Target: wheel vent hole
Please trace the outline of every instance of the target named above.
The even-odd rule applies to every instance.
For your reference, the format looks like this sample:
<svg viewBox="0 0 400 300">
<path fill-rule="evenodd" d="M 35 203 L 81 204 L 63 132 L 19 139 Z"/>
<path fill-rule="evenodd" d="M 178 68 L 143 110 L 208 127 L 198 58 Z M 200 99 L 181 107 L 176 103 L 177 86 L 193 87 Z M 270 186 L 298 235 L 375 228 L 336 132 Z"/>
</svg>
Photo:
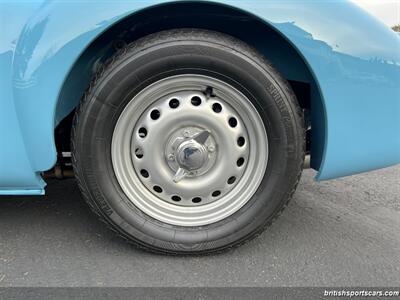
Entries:
<svg viewBox="0 0 400 300">
<path fill-rule="evenodd" d="M 161 114 L 159 110 L 155 109 L 151 111 L 150 116 L 152 120 L 156 120 L 159 119 L 159 118 Z"/>
<path fill-rule="evenodd" d="M 243 147 L 245 143 L 245 138 L 244 137 L 240 137 L 237 139 L 237 143 L 239 147 Z"/>
<path fill-rule="evenodd" d="M 180 103 L 178 99 L 174 98 L 175 99 L 171 99 L 169 102 L 169 104 L 170 108 L 175 109 L 180 105 Z"/>
<path fill-rule="evenodd" d="M 200 105 L 202 101 L 200 97 L 196 96 L 195 96 L 191 98 L 191 101 L 192 105 L 197 106 L 199 106 Z"/>
<path fill-rule="evenodd" d="M 218 189 L 216 192 L 215 190 L 212 194 L 213 197 L 219 197 L 217 196 L 221 195 L 221 193 Z"/>
<path fill-rule="evenodd" d="M 153 190 L 158 193 L 162 193 L 163 191 L 161 187 L 159 186 L 155 186 L 154 185 Z"/>
<path fill-rule="evenodd" d="M 238 123 L 236 118 L 234 117 L 230 117 L 232 118 L 229 118 L 228 122 L 231 127 L 234 128 L 237 126 L 237 122 Z"/>
<path fill-rule="evenodd" d="M 135 151 L 135 156 L 139 159 L 143 158 L 143 150 L 140 148 L 136 148 Z"/>
<path fill-rule="evenodd" d="M 236 181 L 236 177 L 235 176 L 231 176 L 227 181 L 228 184 L 232 184 Z"/>
<path fill-rule="evenodd" d="M 149 176 L 149 174 L 147 170 L 143 169 L 140 171 L 141 175 L 145 178 L 148 178 Z"/>
<path fill-rule="evenodd" d="M 237 161 L 237 166 L 240 167 L 244 164 L 244 160 L 245 161 L 243 157 L 240 157 Z"/>
<path fill-rule="evenodd" d="M 192 200 L 193 203 L 199 203 L 203 200 L 199 197 L 194 197 Z"/>
<path fill-rule="evenodd" d="M 181 201 L 181 197 L 180 197 L 176 195 L 175 195 L 171 197 L 172 200 L 176 202 L 177 202 Z"/>
<path fill-rule="evenodd" d="M 222 107 L 221 104 L 217 103 L 215 103 L 212 105 L 212 109 L 215 113 L 219 113 L 222 111 Z"/>
<path fill-rule="evenodd" d="M 141 138 L 145 138 L 147 135 L 147 129 L 143 127 L 141 127 L 138 131 L 139 137 Z"/>
</svg>

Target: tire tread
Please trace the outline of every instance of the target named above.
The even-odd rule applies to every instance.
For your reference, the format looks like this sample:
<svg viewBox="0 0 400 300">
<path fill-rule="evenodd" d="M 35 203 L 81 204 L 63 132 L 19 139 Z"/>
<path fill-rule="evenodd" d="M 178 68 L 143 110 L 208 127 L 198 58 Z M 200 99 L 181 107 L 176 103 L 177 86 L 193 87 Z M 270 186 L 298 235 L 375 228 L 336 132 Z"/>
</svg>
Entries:
<svg viewBox="0 0 400 300">
<path fill-rule="evenodd" d="M 245 52 L 253 60 L 260 61 L 268 67 L 268 73 L 272 70 L 276 81 L 286 94 L 288 99 L 297 99 L 287 82 L 261 54 L 255 49 L 245 43 L 224 34 L 212 31 L 196 29 L 175 29 L 173 30 L 163 31 L 149 35 L 131 43 L 119 50 L 102 65 L 93 77 L 79 104 L 76 109 L 71 132 L 71 155 L 74 173 L 77 183 L 85 201 L 89 207 L 107 227 L 117 234 L 120 237 L 137 247 L 154 253 L 172 255 L 203 255 L 221 253 L 246 244 L 257 237 L 278 218 L 289 204 L 294 194 L 301 177 L 305 154 L 305 138 L 306 133 L 304 125 L 297 128 L 303 137 L 302 146 L 302 151 L 298 156 L 298 173 L 295 181 L 287 195 L 287 199 L 283 204 L 279 206 L 270 219 L 266 220 L 264 224 L 248 235 L 239 240 L 220 248 L 205 251 L 191 252 L 185 252 L 161 249 L 141 242 L 138 240 L 127 236 L 124 232 L 119 229 L 117 225 L 110 221 L 106 215 L 90 195 L 89 190 L 83 175 L 83 171 L 79 166 L 79 153 L 77 153 L 77 130 L 80 118 L 93 94 L 94 89 L 105 76 L 129 54 L 138 51 L 143 51 L 156 43 L 158 44 L 166 42 L 191 39 L 212 40 L 235 51 Z M 296 101 L 292 101 L 291 105 L 293 116 L 299 120 L 296 124 L 304 124 L 303 112 Z"/>
</svg>

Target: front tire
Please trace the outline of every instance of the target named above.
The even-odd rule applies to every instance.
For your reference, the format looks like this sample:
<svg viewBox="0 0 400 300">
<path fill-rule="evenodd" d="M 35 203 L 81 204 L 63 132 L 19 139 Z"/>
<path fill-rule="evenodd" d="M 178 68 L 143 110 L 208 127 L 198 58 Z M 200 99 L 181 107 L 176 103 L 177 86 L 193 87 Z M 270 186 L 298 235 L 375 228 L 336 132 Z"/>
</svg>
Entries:
<svg viewBox="0 0 400 300">
<path fill-rule="evenodd" d="M 207 253 L 224 250 L 243 243 L 259 233 L 278 216 L 291 198 L 300 177 L 304 156 L 304 131 L 301 110 L 288 84 L 258 52 L 242 42 L 224 34 L 204 30 L 180 29 L 152 34 L 129 45 L 118 53 L 95 78 L 76 112 L 72 141 L 74 170 L 83 194 L 90 207 L 113 229 L 133 243 L 152 251 L 175 254 Z"/>
</svg>

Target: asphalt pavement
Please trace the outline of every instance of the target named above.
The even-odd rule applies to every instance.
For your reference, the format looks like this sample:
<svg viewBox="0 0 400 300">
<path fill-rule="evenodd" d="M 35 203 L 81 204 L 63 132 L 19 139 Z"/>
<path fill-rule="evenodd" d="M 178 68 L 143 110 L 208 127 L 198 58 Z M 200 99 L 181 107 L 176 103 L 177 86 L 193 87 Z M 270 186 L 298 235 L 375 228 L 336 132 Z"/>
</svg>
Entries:
<svg viewBox="0 0 400 300">
<path fill-rule="evenodd" d="M 48 181 L 47 196 L 0 197 L 0 286 L 198 286 L 364 286 L 400 286 L 400 166 L 368 173 L 319 183 L 312 180 L 316 172 L 306 170 L 291 203 L 280 218 L 261 236 L 246 245 L 226 253 L 202 257 L 172 257 L 147 253 L 132 246 L 114 235 L 91 213 L 82 199 L 74 179 Z"/>
</svg>

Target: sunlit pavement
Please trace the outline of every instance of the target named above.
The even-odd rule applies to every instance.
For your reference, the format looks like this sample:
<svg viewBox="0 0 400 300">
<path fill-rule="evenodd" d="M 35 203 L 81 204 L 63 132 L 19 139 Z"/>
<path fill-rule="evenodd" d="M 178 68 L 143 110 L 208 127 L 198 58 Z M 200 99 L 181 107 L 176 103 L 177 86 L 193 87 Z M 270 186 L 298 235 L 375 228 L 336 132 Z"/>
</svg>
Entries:
<svg viewBox="0 0 400 300">
<path fill-rule="evenodd" d="M 0 286 L 398 286 L 400 279 L 400 166 L 374 172 L 320 183 L 313 182 L 315 172 L 308 170 L 304 172 L 301 182 L 292 202 L 279 219 L 260 237 L 244 246 L 224 254 L 202 257 L 173 257 L 150 254 L 137 249 L 114 235 L 88 209 L 82 199 L 74 180 L 49 181 L 46 197 L 0 197 Z"/>
</svg>

